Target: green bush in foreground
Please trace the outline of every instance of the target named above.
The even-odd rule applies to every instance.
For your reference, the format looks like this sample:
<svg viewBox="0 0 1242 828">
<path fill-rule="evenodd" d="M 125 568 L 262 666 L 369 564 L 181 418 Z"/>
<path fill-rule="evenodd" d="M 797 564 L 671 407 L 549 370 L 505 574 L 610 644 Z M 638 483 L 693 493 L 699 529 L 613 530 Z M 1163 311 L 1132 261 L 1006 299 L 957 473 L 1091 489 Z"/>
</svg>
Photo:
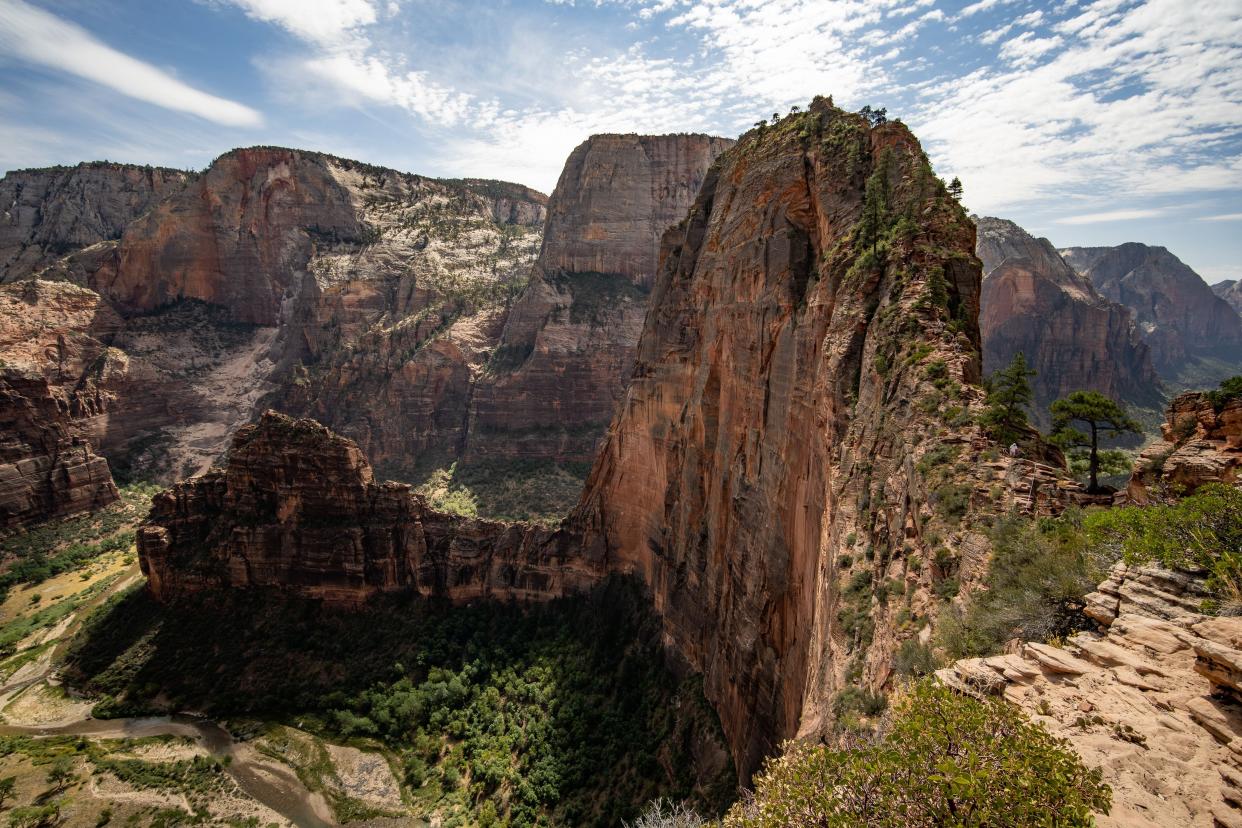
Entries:
<svg viewBox="0 0 1242 828">
<path fill-rule="evenodd" d="M 944 826 L 1093 826 L 1092 812 L 1108 813 L 1112 796 L 1099 771 L 1086 768 L 1066 743 L 1027 719 L 1014 707 L 998 699 L 980 701 L 954 693 L 929 679 L 912 686 L 895 703 L 890 729 L 881 741 L 852 751 L 790 742 L 782 756 L 770 761 L 755 781 L 754 798 L 736 804 L 724 818 L 724 828 L 928 828 Z"/>
</svg>

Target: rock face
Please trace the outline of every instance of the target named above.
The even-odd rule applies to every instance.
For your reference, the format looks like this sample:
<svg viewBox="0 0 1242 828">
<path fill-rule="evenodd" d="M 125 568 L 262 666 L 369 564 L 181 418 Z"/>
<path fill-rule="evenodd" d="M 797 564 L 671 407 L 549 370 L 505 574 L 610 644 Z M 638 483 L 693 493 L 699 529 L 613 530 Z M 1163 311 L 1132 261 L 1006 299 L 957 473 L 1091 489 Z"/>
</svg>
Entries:
<svg viewBox="0 0 1242 828">
<path fill-rule="evenodd" d="M 1242 826 L 1242 716 L 1236 703 L 1242 670 L 1242 618 L 1208 617 L 1198 611 L 1206 592 L 1199 577 L 1152 567 L 1129 567 L 1119 563 L 1097 592 L 1088 596 L 1085 613 L 1099 624 L 1099 631 L 1077 633 L 1062 647 L 1020 642 L 1007 655 L 962 661 L 937 673 L 941 680 L 966 692 L 1002 694 L 1057 736 L 1067 739 L 1089 767 L 1099 767 L 1114 793 L 1111 814 L 1096 817 L 1097 825 L 1129 828 Z"/>
<path fill-rule="evenodd" d="M 0 180 L 0 283 L 16 281 L 33 275 L 67 254 L 105 241 L 118 239 L 127 226 L 165 197 L 186 187 L 197 175 L 177 170 L 98 162 L 66 167 L 12 171 Z"/>
<path fill-rule="evenodd" d="M 595 135 L 575 149 L 570 156 L 550 201 L 542 249 L 528 285 L 509 313 L 500 344 L 473 394 L 467 459 L 536 459 L 590 463 L 629 377 L 658 264 L 660 238 L 665 230 L 685 217 L 713 160 L 734 142 L 709 136 L 680 134 L 663 136 Z"/>
<path fill-rule="evenodd" d="M 371 468 L 357 445 L 310 420 L 297 420 L 268 411 L 256 424 L 242 427 L 235 436 L 225 466 L 156 495 L 149 520 L 138 532 L 139 556 L 151 590 L 161 601 L 202 589 L 264 587 L 339 604 L 357 604 L 382 591 L 409 590 L 462 603 L 483 598 L 537 600 L 586 589 L 602 575 L 602 562 L 583 559 L 570 532 L 462 518 L 435 512 L 405 484 L 375 482 Z"/>
<path fill-rule="evenodd" d="M 832 694 L 854 680 L 875 688 L 888 681 L 897 638 L 892 614 L 864 585 L 896 582 L 923 607 L 934 579 L 929 536 L 934 525 L 965 582 L 976 576 L 974 561 L 986 562 L 986 539 L 954 523 L 948 500 L 972 501 L 973 485 L 947 482 L 933 488 L 939 456 L 955 456 L 971 437 L 944 422 L 946 407 L 978 404 L 980 368 L 978 318 L 980 274 L 973 224 L 932 173 L 916 140 L 901 123 L 875 126 L 818 98 L 809 111 L 744 135 L 710 170 L 686 221 L 665 235 L 657 279 L 630 383 L 577 511 L 589 553 L 648 581 L 670 645 L 704 675 L 705 693 L 717 708 L 741 775 L 748 777 L 782 738 L 819 732 L 830 725 Z M 864 612 L 874 626 L 849 624 L 847 610 Z"/>
<path fill-rule="evenodd" d="M 141 214 L 118 218 L 104 239 L 80 239 L 60 222 L 34 225 L 53 248 L 73 251 L 40 269 L 41 278 L 59 280 L 66 288 L 12 286 L 14 300 L 0 303 L 0 327 L 31 333 L 40 344 L 26 347 L 18 334 L 9 339 L 22 365 L 70 389 L 88 383 L 101 403 L 79 428 L 117 467 L 167 482 L 203 472 L 223 453 L 233 432 L 268 404 L 296 413 L 312 413 L 362 442 L 378 461 L 393 466 L 433 449 L 458 454 L 465 436 L 471 388 L 499 339 L 508 300 L 521 289 L 535 253 L 544 216 L 544 196 L 519 186 L 483 180 L 437 181 L 316 153 L 254 147 L 225 154 L 202 175 L 170 188 Z M 47 216 L 70 212 L 64 191 L 49 184 L 35 212 Z M 65 313 L 67 282 L 84 287 L 72 300 L 101 310 Z M 85 183 L 85 203 L 112 202 L 104 185 Z M 76 359 L 74 342 L 90 340 L 89 358 Z M 38 193 L 26 187 L 31 205 Z"/>
<path fill-rule="evenodd" d="M 1242 397 L 1216 403 L 1209 394 L 1189 392 L 1176 397 L 1170 404 L 1162 428 L 1162 439 L 1148 446 L 1139 457 L 1126 492 L 1129 501 L 1144 504 L 1167 487 L 1174 487 L 1183 494 L 1192 494 L 1197 488 L 1208 483 L 1242 484 Z"/>
<path fill-rule="evenodd" d="M 1225 375 L 1236 372 L 1237 365 L 1242 363 L 1242 318 L 1222 299 L 1214 294 L 1201 277 L 1166 249 L 1135 243 L 1128 243 L 1113 248 L 1071 248 L 1061 251 L 1071 266 L 1089 278 L 1102 295 L 1131 309 L 1151 350 L 1156 369 L 1167 378 L 1175 380 L 1188 364 L 1201 359 L 1221 360 L 1231 366 L 1223 369 Z"/>
<path fill-rule="evenodd" d="M 74 432 L 72 421 L 84 402 L 43 379 L 7 367 L 0 371 L 0 528 L 13 528 L 52 517 L 57 517 L 102 507 L 116 500 L 118 495 L 106 460 L 93 452 L 89 444 Z"/>
<path fill-rule="evenodd" d="M 1215 294 L 1226 301 L 1240 314 L 1242 314 L 1242 282 L 1235 280 L 1227 280 L 1211 286 Z"/>
<path fill-rule="evenodd" d="M 1102 297 L 1089 280 L 1070 267 L 1047 239 L 1035 239 L 1011 221 L 986 217 L 978 219 L 978 254 L 984 266 L 980 321 L 983 344 L 984 371 L 987 375 L 1007 366 L 1017 352 L 1022 352 L 1037 373 L 1032 381 L 1035 419 L 1046 425 L 1048 404 L 1074 390 L 1090 390 L 1143 407 L 1153 407 L 1159 399 L 1159 380 L 1152 366 L 1150 353 L 1126 308 Z"/>
</svg>

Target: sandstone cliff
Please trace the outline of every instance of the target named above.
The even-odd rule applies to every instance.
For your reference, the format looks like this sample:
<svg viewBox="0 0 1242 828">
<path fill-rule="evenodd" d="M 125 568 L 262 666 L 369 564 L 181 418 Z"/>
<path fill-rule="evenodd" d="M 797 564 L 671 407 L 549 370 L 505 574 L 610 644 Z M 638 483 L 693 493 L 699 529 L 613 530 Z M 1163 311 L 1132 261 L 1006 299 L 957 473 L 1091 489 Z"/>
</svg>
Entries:
<svg viewBox="0 0 1242 828">
<path fill-rule="evenodd" d="M 521 458 L 589 463 L 621 397 L 631 369 L 658 264 L 659 244 L 663 232 L 686 215 L 712 162 L 733 141 L 706 136 L 681 134 L 660 136 L 594 135 L 572 152 L 548 204 L 548 218 L 540 253 L 528 286 L 509 312 L 500 344 L 473 394 L 466 459 Z"/>
<path fill-rule="evenodd" d="M 0 369 L 0 528 L 12 528 L 45 519 L 103 507 L 116 500 L 118 495 L 106 460 L 93 452 L 89 444 L 74 432 L 72 419 L 83 402 L 50 383 L 45 378 L 10 368 Z"/>
<path fill-rule="evenodd" d="M 1129 243 L 1110 248 L 1071 248 L 1061 251 L 1071 266 L 1089 278 L 1102 295 L 1131 309 L 1150 348 L 1156 369 L 1176 386 L 1184 386 L 1191 378 L 1201 385 L 1205 379 L 1218 380 L 1237 372 L 1237 366 L 1242 363 L 1242 318 L 1222 299 L 1214 294 L 1201 277 L 1166 249 L 1137 243 Z"/>
<path fill-rule="evenodd" d="M 195 174 L 177 170 L 96 162 L 74 166 L 11 171 L 0 180 L 0 283 L 13 281 L 33 275 L 67 254 L 105 241 L 118 239 L 129 224 L 165 197 L 182 189 L 195 178 Z"/>
<path fill-rule="evenodd" d="M 986 375 L 1005 367 L 1019 351 L 1037 373 L 1031 382 L 1035 397 L 1033 413 L 1037 421 L 1047 425 L 1049 403 L 1076 390 L 1092 390 L 1140 407 L 1154 407 L 1159 401 L 1159 380 L 1153 368 L 1149 351 L 1126 308 L 1100 296 L 1090 281 L 1068 265 L 1047 239 L 1035 239 L 1011 221 L 987 217 L 978 219 L 978 254 L 984 266 L 980 321 Z"/>
<path fill-rule="evenodd" d="M 1058 737 L 1067 739 L 1089 767 L 1098 767 L 1114 793 L 1110 815 L 1095 817 L 1100 828 L 1161 828 L 1174 825 L 1204 828 L 1242 826 L 1242 717 L 1236 704 L 1242 679 L 1242 618 L 1204 616 L 1198 609 L 1207 592 L 1198 576 L 1151 567 L 1129 567 L 1119 563 L 1097 592 L 1088 596 L 1085 613 L 1099 624 L 1098 631 L 1076 633 L 1062 647 L 1017 641 L 1008 655 L 966 660 L 938 672 L 939 679 L 966 692 L 1001 694 Z"/>
<path fill-rule="evenodd" d="M 434 512 L 403 483 L 375 483 L 371 468 L 357 445 L 310 420 L 297 420 L 268 411 L 257 423 L 238 429 L 224 466 L 156 495 L 149 521 L 138 530 L 138 546 L 142 568 L 156 597 L 165 600 L 203 589 L 264 587 L 339 604 L 359 604 L 381 591 L 406 590 L 459 602 L 481 599 L 544 599 L 584 589 L 597 581 L 603 568 L 581 556 L 571 533 L 465 518 Z"/>
<path fill-rule="evenodd" d="M 748 133 L 711 168 L 686 221 L 665 235 L 661 266 L 639 348 L 636 368 L 577 512 L 591 555 L 604 555 L 612 568 L 639 573 L 649 585 L 671 646 L 704 674 L 705 692 L 717 708 L 742 776 L 748 776 L 781 739 L 830 727 L 833 694 L 853 682 L 876 688 L 887 683 L 898 638 L 897 608 L 886 603 L 892 584 L 922 617 L 936 614 L 932 583 L 953 570 L 968 585 L 986 560 L 986 540 L 958 520 L 975 500 L 973 460 L 979 450 L 960 414 L 981 398 L 978 317 L 980 278 L 973 225 L 935 176 L 914 137 L 899 122 L 875 126 L 818 98 L 809 111 Z M 951 460 L 961 454 L 967 462 L 959 478 Z"/>
<path fill-rule="evenodd" d="M 1175 398 L 1168 407 L 1162 429 L 1162 439 L 1148 446 L 1137 460 L 1126 494 L 1129 500 L 1145 505 L 1153 496 L 1162 496 L 1168 487 L 1183 494 L 1192 494 L 1197 488 L 1208 483 L 1230 483 L 1242 486 L 1242 398 L 1216 402 L 1209 394 L 1189 392 Z"/>
<path fill-rule="evenodd" d="M 1215 294 L 1226 301 L 1237 311 L 1242 315 L 1242 281 L 1234 280 L 1227 280 L 1211 286 Z"/>
</svg>

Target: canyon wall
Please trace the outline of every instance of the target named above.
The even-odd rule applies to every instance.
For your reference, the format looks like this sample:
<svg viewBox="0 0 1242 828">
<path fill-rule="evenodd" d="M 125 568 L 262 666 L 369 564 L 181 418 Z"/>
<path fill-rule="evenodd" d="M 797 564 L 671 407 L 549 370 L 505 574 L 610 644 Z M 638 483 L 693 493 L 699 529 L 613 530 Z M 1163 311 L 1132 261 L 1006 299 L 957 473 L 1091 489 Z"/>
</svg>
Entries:
<svg viewBox="0 0 1242 828">
<path fill-rule="evenodd" d="M 1076 390 L 1091 390 L 1147 409 L 1159 405 L 1160 386 L 1149 353 L 1128 309 L 1101 296 L 1090 281 L 1067 264 L 1047 239 L 1035 239 L 1013 222 L 989 217 L 978 218 L 978 253 L 984 268 L 980 321 L 985 375 L 1004 368 L 1021 351 L 1036 374 L 1031 382 L 1034 395 L 1033 413 L 1037 422 L 1048 426 L 1048 404 Z"/>
<path fill-rule="evenodd" d="M 601 562 L 583 558 L 571 532 L 478 520 L 435 512 L 404 483 L 375 483 L 371 468 L 358 446 L 313 421 L 267 412 L 255 423 L 237 430 L 224 466 L 156 495 L 149 520 L 138 531 L 138 551 L 150 590 L 161 601 L 204 589 L 267 588 L 337 604 L 361 604 L 374 594 L 402 589 L 453 601 L 543 599 L 586 589 L 602 576 Z"/>
<path fill-rule="evenodd" d="M 473 394 L 466 457 L 470 461 L 500 458 L 590 463 L 629 377 L 657 268 L 662 232 L 685 217 L 713 160 L 733 141 L 702 135 L 681 134 L 659 136 L 595 135 L 574 149 L 551 196 L 541 251 L 527 288 L 510 309 L 499 347 Z"/>
<path fill-rule="evenodd" d="M 96 162 L 74 166 L 11 171 L 0 180 L 0 283 L 11 282 L 34 275 L 66 254 L 106 241 L 119 239 L 127 226 L 166 197 L 184 188 L 196 177 L 195 173 L 152 167 Z"/>
<path fill-rule="evenodd" d="M 978 318 L 980 279 L 973 224 L 933 173 L 917 141 L 900 122 L 875 125 L 817 98 L 809 111 L 747 133 L 711 168 L 686 221 L 667 233 L 634 373 L 574 519 L 583 528 L 587 552 L 647 580 L 670 646 L 704 674 L 705 693 L 718 710 L 741 774 L 746 779 L 785 737 L 820 734 L 831 727 L 833 695 L 852 683 L 878 689 L 890 679 L 895 648 L 937 613 L 933 585 L 951 573 L 968 586 L 986 567 L 986 541 L 962 515 L 989 498 L 976 457 L 988 445 L 961 414 L 981 402 Z M 896 622 L 899 602 L 916 621 Z M 888 600 L 890 583 L 904 597 Z"/>
<path fill-rule="evenodd" d="M 1242 281 L 1234 280 L 1227 280 L 1211 286 L 1215 294 L 1227 302 L 1240 314 L 1242 314 Z"/>
<path fill-rule="evenodd" d="M 1201 277 L 1166 249 L 1137 243 L 1128 243 L 1116 247 L 1094 248 L 1068 248 L 1061 253 L 1073 267 L 1092 281 L 1099 292 L 1108 299 L 1126 306 L 1131 310 L 1151 351 L 1155 367 L 1177 390 L 1207 384 L 1237 373 L 1242 363 L 1242 317 L 1223 299 L 1215 295 Z"/>
</svg>

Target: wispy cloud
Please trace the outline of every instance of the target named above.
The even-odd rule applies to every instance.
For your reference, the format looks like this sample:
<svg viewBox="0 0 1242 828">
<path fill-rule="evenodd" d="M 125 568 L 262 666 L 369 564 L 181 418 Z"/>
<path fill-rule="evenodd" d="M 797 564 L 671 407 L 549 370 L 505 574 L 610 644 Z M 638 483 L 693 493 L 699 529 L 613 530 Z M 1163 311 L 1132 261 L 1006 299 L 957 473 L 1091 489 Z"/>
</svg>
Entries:
<svg viewBox="0 0 1242 828">
<path fill-rule="evenodd" d="M 1128 209 L 1086 214 L 1073 215 L 1054 219 L 1054 223 L 1069 225 L 1083 225 L 1134 220 L 1152 218 L 1162 215 L 1165 211 L 1161 209 Z"/>
<path fill-rule="evenodd" d="M 1196 220 L 1211 222 L 1242 222 L 1242 213 L 1232 213 L 1230 214 L 1224 214 L 1200 217 Z"/>
<path fill-rule="evenodd" d="M 108 46 L 78 26 L 20 0 L 0 0 L 0 52 L 7 53 L 25 61 L 70 74 L 106 86 L 130 97 L 169 109 L 189 113 L 226 126 L 250 127 L 259 125 L 263 120 L 257 111 L 242 104 L 206 93 L 179 80 L 166 72 Z"/>
</svg>

